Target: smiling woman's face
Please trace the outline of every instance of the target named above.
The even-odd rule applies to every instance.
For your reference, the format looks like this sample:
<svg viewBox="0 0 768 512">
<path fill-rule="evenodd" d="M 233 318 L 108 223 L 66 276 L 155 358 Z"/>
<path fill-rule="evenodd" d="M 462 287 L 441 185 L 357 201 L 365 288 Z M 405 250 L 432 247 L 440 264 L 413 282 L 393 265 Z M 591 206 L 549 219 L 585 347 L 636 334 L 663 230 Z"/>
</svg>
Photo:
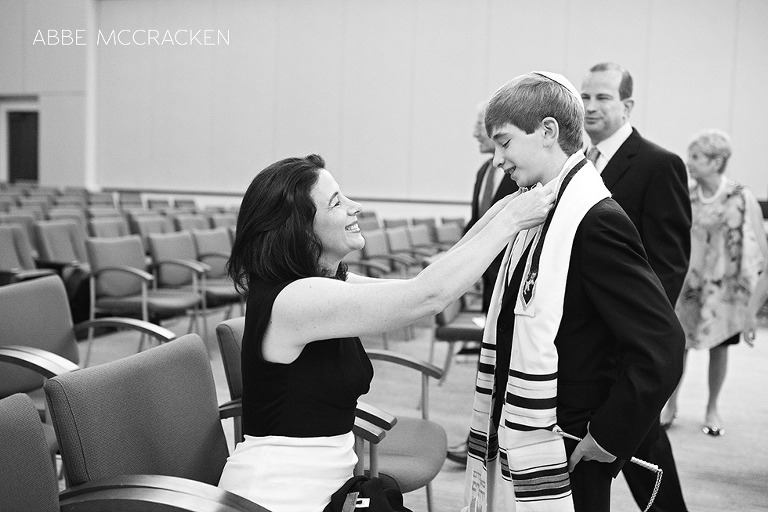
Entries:
<svg viewBox="0 0 768 512">
<path fill-rule="evenodd" d="M 324 169 L 319 169 L 318 174 L 318 179 L 311 192 L 311 196 L 316 208 L 313 227 L 316 235 L 322 243 L 323 249 L 320 259 L 320 264 L 322 268 L 334 271 L 342 259 L 351 252 L 362 249 L 365 242 L 358 225 L 356 216 L 361 210 L 361 205 L 349 199 L 342 194 L 338 185 L 330 173 Z"/>
</svg>

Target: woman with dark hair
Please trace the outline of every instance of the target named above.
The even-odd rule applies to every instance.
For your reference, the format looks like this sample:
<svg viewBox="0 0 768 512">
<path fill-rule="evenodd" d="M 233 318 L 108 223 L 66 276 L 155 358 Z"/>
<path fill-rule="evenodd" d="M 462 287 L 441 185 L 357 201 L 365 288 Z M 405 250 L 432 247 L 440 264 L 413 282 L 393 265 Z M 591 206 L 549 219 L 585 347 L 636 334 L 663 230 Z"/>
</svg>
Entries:
<svg viewBox="0 0 768 512">
<path fill-rule="evenodd" d="M 494 258 L 519 231 L 542 223 L 555 198 L 550 187 L 541 187 L 500 200 L 447 254 L 410 280 L 375 279 L 348 273 L 342 259 L 350 253 L 363 248 L 365 242 L 356 220 L 362 206 L 345 196 L 319 156 L 311 155 L 304 158 L 288 158 L 271 165 L 255 176 L 243 199 L 228 269 L 238 288 L 249 294 L 241 356 L 243 379 L 243 430 L 245 437 L 228 460 L 219 485 L 277 512 L 322 510 L 345 481 L 352 476 L 356 460 L 352 430 L 357 398 L 368 391 L 374 370 L 357 336 L 387 331 L 413 323 L 417 319 L 438 313 L 474 284 Z"/>
</svg>

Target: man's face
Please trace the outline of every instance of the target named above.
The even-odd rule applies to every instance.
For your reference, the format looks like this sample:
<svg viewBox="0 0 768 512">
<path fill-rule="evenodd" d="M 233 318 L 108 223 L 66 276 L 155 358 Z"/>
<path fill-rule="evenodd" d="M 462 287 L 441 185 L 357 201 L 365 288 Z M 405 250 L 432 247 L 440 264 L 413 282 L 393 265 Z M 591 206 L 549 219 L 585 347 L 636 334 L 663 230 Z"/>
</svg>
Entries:
<svg viewBox="0 0 768 512">
<path fill-rule="evenodd" d="M 543 144 L 542 127 L 537 128 L 533 133 L 528 134 L 514 125 L 508 123 L 493 129 L 491 134 L 494 145 L 493 166 L 502 168 L 520 187 L 530 187 L 543 180 L 546 169 L 545 157 L 546 151 Z"/>
<path fill-rule="evenodd" d="M 619 87 L 622 75 L 617 71 L 599 71 L 589 73 L 583 81 L 581 95 L 585 109 L 585 129 L 594 145 L 613 135 L 628 119 L 634 102 L 631 98 L 621 100 L 619 94 Z"/>
<path fill-rule="evenodd" d="M 492 140 L 488 137 L 484 122 L 484 110 L 482 110 L 478 113 L 474 128 L 473 135 L 477 139 L 480 153 L 494 153 L 494 145 Z"/>
</svg>

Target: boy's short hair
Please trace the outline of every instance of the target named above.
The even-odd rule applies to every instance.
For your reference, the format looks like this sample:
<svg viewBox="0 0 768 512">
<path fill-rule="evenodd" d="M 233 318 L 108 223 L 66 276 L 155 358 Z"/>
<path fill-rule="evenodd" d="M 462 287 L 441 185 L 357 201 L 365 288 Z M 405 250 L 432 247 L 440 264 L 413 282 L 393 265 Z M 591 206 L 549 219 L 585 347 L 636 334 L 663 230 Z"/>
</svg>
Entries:
<svg viewBox="0 0 768 512">
<path fill-rule="evenodd" d="M 494 129 L 509 123 L 529 134 L 534 132 L 541 124 L 542 120 L 547 117 L 555 118 L 559 126 L 559 135 L 558 142 L 562 150 L 569 156 L 583 148 L 584 113 L 583 102 L 573 87 L 563 77 L 561 82 L 542 73 L 532 72 L 517 77 L 500 88 L 489 101 L 485 118 L 486 129 L 490 135 Z M 569 84 L 570 88 L 565 85 L 562 80 Z"/>
</svg>

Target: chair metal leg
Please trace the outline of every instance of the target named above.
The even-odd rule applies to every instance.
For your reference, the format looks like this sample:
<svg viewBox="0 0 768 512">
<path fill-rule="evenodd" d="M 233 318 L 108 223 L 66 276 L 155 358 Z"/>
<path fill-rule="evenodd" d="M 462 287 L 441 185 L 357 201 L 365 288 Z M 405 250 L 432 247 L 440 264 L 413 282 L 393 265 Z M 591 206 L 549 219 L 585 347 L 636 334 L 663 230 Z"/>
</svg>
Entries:
<svg viewBox="0 0 768 512">
<path fill-rule="evenodd" d="M 432 497 L 431 482 L 428 482 L 425 488 L 426 489 L 427 507 L 427 511 L 430 512 L 432 511 Z"/>
<path fill-rule="evenodd" d="M 446 356 L 443 367 L 443 373 L 442 377 L 438 380 L 438 386 L 441 386 L 447 376 L 451 366 L 454 357 L 455 347 L 454 349 L 455 343 L 454 341 L 449 341 Z"/>
</svg>

